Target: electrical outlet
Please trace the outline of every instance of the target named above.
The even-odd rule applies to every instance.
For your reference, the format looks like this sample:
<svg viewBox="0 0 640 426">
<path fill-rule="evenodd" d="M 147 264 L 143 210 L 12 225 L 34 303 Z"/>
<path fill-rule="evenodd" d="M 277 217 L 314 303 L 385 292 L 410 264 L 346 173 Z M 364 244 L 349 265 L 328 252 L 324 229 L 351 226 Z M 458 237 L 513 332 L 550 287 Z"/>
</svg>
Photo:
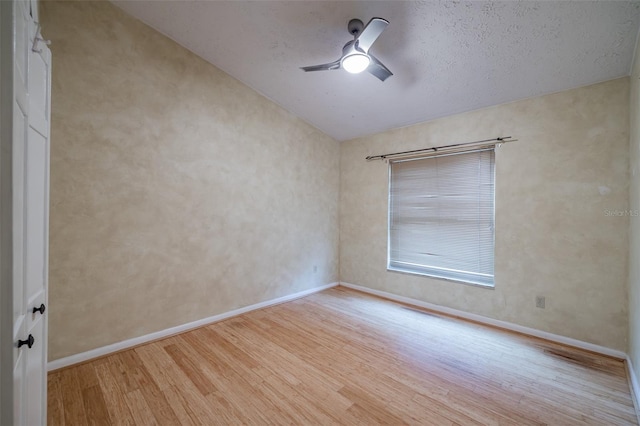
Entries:
<svg viewBox="0 0 640 426">
<path fill-rule="evenodd" d="M 543 296 L 536 296 L 536 307 L 544 309 L 545 307 L 545 297 Z"/>
</svg>

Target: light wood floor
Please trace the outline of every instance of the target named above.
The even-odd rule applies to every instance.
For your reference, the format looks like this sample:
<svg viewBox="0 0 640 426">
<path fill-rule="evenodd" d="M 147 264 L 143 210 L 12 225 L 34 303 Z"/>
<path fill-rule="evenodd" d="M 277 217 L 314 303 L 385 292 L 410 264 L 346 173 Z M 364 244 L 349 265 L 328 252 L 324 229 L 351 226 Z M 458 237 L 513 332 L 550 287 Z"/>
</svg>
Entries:
<svg viewBox="0 0 640 426">
<path fill-rule="evenodd" d="M 179 335 L 49 374 L 48 424 L 52 425 L 115 424 L 208 424 L 321 424 L 520 425 L 544 424 L 559 425 L 618 425 L 637 424 L 623 362 L 598 355 L 404 306 L 339 287 L 294 301 L 250 313 Z"/>
</svg>

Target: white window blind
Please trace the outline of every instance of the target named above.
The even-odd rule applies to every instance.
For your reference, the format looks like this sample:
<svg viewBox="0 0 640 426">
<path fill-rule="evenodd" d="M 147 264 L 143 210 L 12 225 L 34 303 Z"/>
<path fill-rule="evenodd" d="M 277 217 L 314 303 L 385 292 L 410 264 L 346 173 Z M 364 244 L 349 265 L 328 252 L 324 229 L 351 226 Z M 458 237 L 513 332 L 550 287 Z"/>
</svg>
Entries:
<svg viewBox="0 0 640 426">
<path fill-rule="evenodd" d="M 389 269 L 490 286 L 494 286 L 494 148 L 420 159 L 390 161 L 389 264 Z"/>
</svg>

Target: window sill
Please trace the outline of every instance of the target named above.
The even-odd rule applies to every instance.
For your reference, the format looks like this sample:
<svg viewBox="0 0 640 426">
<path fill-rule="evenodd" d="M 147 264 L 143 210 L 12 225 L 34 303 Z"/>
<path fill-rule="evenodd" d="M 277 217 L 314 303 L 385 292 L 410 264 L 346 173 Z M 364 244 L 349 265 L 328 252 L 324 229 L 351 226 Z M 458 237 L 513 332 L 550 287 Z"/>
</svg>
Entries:
<svg viewBox="0 0 640 426">
<path fill-rule="evenodd" d="M 495 284 L 487 284 L 475 282 L 456 279 L 451 278 L 423 272 L 419 272 L 411 270 L 399 268 L 396 268 L 388 266 L 387 269 L 388 272 L 405 274 L 424 277 L 440 280 L 456 283 L 492 290 L 496 289 L 495 288 Z"/>
</svg>

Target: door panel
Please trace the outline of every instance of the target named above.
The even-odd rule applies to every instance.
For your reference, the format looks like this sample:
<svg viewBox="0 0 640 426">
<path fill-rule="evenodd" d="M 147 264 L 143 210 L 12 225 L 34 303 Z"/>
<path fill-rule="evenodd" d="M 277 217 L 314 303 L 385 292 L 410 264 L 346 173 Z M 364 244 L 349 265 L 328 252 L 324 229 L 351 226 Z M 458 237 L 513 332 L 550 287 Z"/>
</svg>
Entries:
<svg viewBox="0 0 640 426">
<path fill-rule="evenodd" d="M 24 416 L 26 410 L 24 406 L 26 402 L 24 396 L 26 369 L 26 357 L 24 351 L 20 351 L 18 355 L 14 369 L 13 381 L 14 385 L 14 398 L 13 400 L 14 404 L 13 408 L 14 416 L 14 425 L 26 425 Z"/>
<path fill-rule="evenodd" d="M 25 391 L 24 395 L 26 400 L 25 425 L 44 425 L 46 422 L 46 410 L 42 408 L 46 406 L 46 370 L 42 370 L 46 363 L 46 348 L 44 332 L 44 318 L 38 312 L 34 324 L 28 333 L 34 337 L 34 343 L 33 347 L 25 352 L 26 356 L 26 362 Z"/>
<path fill-rule="evenodd" d="M 13 229 L 13 239 L 14 253 L 24 253 L 24 236 L 22 222 L 24 199 L 24 178 L 23 167 L 18 168 L 14 166 L 12 179 L 14 184 L 13 199 L 13 216 L 15 221 Z M 17 101 L 14 107 L 14 119 L 13 136 L 14 140 L 13 151 L 13 165 L 24 164 L 24 158 L 25 140 L 27 133 L 27 119 L 26 114 L 20 104 Z M 14 340 L 21 336 L 24 330 L 21 329 L 21 325 L 24 319 L 24 307 L 26 302 L 24 299 L 24 292 L 20 287 L 19 291 L 13 291 L 13 308 Z M 24 270 L 23 255 L 13 257 L 13 278 L 15 283 L 22 283 L 24 279 Z"/>
<path fill-rule="evenodd" d="M 44 304 L 45 254 L 44 240 L 45 230 L 45 214 L 46 210 L 45 199 L 46 145 L 47 140 L 30 126 L 28 133 L 25 162 L 25 177 L 26 203 L 25 207 L 26 245 L 26 262 L 25 275 L 27 310 L 39 302 Z"/>
<path fill-rule="evenodd" d="M 29 97 L 30 108 L 29 113 L 29 125 L 41 133 L 44 137 L 48 137 L 48 106 L 49 102 L 48 97 L 48 81 L 49 68 L 46 61 L 48 50 L 44 44 L 41 42 L 37 49 L 41 52 L 31 52 L 29 62 L 29 73 L 28 77 Z M 34 28 L 34 35 L 36 29 Z"/>
<path fill-rule="evenodd" d="M 24 82 L 26 79 L 28 51 L 27 46 L 29 37 L 28 36 L 28 10 L 24 7 L 26 6 L 25 2 L 18 1 L 16 4 L 15 13 L 16 17 L 15 24 L 15 59 L 14 78 L 17 78 Z"/>
</svg>

